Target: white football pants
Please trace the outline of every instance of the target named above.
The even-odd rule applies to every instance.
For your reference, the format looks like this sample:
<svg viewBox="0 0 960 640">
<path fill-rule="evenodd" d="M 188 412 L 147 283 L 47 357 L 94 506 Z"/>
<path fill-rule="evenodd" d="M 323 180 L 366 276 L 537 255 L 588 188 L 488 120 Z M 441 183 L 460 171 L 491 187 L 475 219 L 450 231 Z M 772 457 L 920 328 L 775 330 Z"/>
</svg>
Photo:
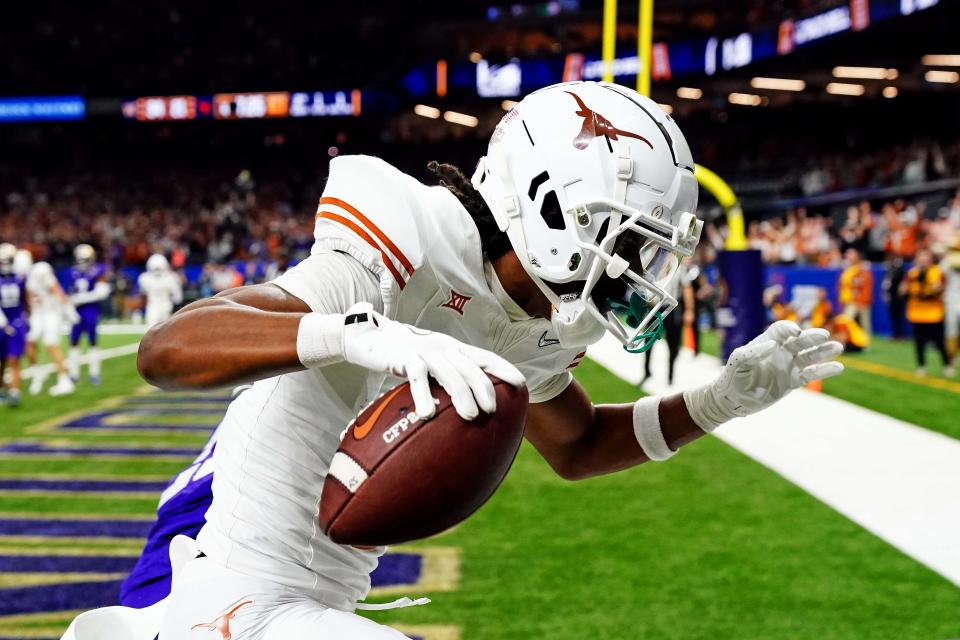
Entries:
<svg viewBox="0 0 960 640">
<path fill-rule="evenodd" d="M 145 311 L 145 323 L 147 327 L 151 327 L 167 319 L 172 315 L 173 307 L 169 304 L 162 304 L 158 303 L 150 304 L 148 301 Z"/>
<path fill-rule="evenodd" d="M 174 584 L 160 628 L 159 640 L 221 640 L 226 637 L 235 640 L 406 640 L 406 636 L 395 630 L 352 613 L 331 609 L 296 591 L 268 580 L 248 576 L 225 568 L 208 558 L 198 558 L 187 563 Z"/>
</svg>

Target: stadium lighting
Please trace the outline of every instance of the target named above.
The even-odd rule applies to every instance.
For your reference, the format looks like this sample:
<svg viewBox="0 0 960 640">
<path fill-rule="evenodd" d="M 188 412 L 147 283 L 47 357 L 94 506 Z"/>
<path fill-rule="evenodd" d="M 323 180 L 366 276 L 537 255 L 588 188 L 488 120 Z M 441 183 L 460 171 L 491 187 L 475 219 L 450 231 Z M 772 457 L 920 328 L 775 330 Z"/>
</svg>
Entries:
<svg viewBox="0 0 960 640">
<path fill-rule="evenodd" d="M 760 106 L 763 100 L 761 96 L 755 94 L 735 93 L 730 93 L 728 97 L 729 102 L 732 104 L 747 106 Z"/>
<path fill-rule="evenodd" d="M 867 79 L 888 80 L 893 80 L 899 77 L 899 73 L 897 69 L 891 68 L 869 67 L 843 66 L 838 66 L 833 69 L 833 76 L 837 78 Z"/>
<path fill-rule="evenodd" d="M 776 90 L 785 91 L 794 91 L 796 92 L 805 90 L 806 85 L 805 81 L 797 79 L 769 78 L 763 77 L 754 77 L 751 81 L 751 86 L 756 89 Z"/>
<path fill-rule="evenodd" d="M 475 127 L 478 125 L 479 121 L 477 117 L 453 111 L 446 111 L 443 115 L 444 121 L 469 127 Z"/>
<path fill-rule="evenodd" d="M 504 111 L 509 111 L 515 107 L 518 103 L 512 100 L 502 100 L 501 106 Z"/>
<path fill-rule="evenodd" d="M 960 73 L 954 71 L 934 70 L 930 70 L 925 73 L 925 81 L 932 83 L 946 83 L 944 84 L 957 83 L 960 79 Z"/>
<path fill-rule="evenodd" d="M 960 66 L 960 55 L 925 55 L 922 59 L 922 64 L 926 66 Z"/>
<path fill-rule="evenodd" d="M 701 98 L 703 93 L 701 89 L 697 88 L 687 87 L 679 87 L 676 92 L 677 97 L 684 99 L 693 100 L 697 100 Z"/>
<path fill-rule="evenodd" d="M 482 55 L 480 52 L 474 51 L 475 52 L 471 52 L 469 56 L 469 60 L 473 63 L 479 63 L 482 59 Z"/>
<path fill-rule="evenodd" d="M 899 93 L 897 87 L 893 86 L 888 86 L 883 88 L 882 95 L 886 98 L 893 98 L 897 97 L 898 93 Z"/>
<path fill-rule="evenodd" d="M 673 111 L 673 107 L 671 105 L 663 103 L 658 103 L 658 106 L 668 115 L 672 115 Z"/>
<path fill-rule="evenodd" d="M 865 86 L 860 84 L 838 83 L 829 83 L 826 87 L 826 91 L 831 94 L 837 95 L 860 96 L 865 93 Z"/>
<path fill-rule="evenodd" d="M 414 112 L 418 115 L 432 119 L 436 119 L 440 117 L 441 113 L 439 109 L 425 105 L 421 104 L 417 104 L 414 108 Z"/>
</svg>

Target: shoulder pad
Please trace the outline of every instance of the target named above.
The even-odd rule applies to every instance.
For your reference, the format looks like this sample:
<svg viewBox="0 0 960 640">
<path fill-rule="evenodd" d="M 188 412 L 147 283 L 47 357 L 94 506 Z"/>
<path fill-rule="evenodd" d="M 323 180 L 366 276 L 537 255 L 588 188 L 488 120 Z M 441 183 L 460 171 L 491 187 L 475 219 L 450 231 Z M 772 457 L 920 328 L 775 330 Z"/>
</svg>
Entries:
<svg viewBox="0 0 960 640">
<path fill-rule="evenodd" d="M 388 275 L 401 291 L 412 275 L 423 262 L 418 213 L 422 208 L 417 204 L 427 187 L 384 161 L 375 157 L 358 155 L 338 157 L 331 161 L 328 180 L 320 201 L 316 217 L 314 250 L 338 250 L 348 252 L 382 277 Z"/>
</svg>

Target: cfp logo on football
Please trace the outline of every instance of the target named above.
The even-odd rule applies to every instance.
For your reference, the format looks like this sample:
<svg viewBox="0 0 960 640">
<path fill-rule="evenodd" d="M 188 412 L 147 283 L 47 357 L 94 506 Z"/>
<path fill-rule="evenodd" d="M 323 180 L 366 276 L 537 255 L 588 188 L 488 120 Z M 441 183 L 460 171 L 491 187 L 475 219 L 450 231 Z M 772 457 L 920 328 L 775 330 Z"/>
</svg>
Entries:
<svg viewBox="0 0 960 640">
<path fill-rule="evenodd" d="M 391 445 L 401 434 L 409 429 L 413 425 L 422 420 L 415 411 L 410 411 L 403 417 L 389 427 L 385 429 L 382 435 L 382 439 L 387 445 Z M 439 399 L 433 398 L 434 405 L 439 405 Z"/>
</svg>

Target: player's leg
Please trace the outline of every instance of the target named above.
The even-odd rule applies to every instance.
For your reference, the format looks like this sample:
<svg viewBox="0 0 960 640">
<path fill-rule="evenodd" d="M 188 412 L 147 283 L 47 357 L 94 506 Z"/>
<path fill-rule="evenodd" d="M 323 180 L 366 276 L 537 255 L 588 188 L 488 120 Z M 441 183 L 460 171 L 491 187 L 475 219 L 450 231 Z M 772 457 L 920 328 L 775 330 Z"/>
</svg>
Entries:
<svg viewBox="0 0 960 640">
<path fill-rule="evenodd" d="M 948 377 L 953 377 L 954 373 L 950 356 L 946 347 L 945 339 L 944 322 L 940 322 L 931 324 L 932 334 L 933 332 L 932 341 L 940 355 L 944 369 L 944 375 Z"/>
<path fill-rule="evenodd" d="M 67 363 L 68 373 L 74 382 L 79 381 L 80 371 L 80 351 L 79 344 L 83 327 L 83 319 L 81 315 L 80 321 L 72 325 L 70 335 L 70 346 L 68 354 Z"/>
<path fill-rule="evenodd" d="M 87 350 L 89 380 L 92 385 L 99 385 L 101 382 L 101 358 L 98 343 L 98 332 L 99 310 L 93 309 L 85 328 L 88 341 L 88 352 Z"/>
<path fill-rule="evenodd" d="M 71 393 L 75 390 L 75 386 L 68 373 L 63 352 L 60 345 L 61 320 L 58 314 L 46 314 L 41 338 L 53 364 L 57 375 L 56 383 L 50 390 L 50 394 L 54 396 L 66 395 Z"/>
<path fill-rule="evenodd" d="M 680 352 L 683 325 L 677 318 L 672 319 L 668 317 L 665 323 L 665 337 L 668 348 L 669 357 L 668 368 L 668 384 L 672 386 L 674 379 L 675 364 Z"/>
<path fill-rule="evenodd" d="M 30 318 L 29 329 L 26 340 L 26 357 L 32 368 L 31 383 L 29 387 L 29 394 L 36 395 L 41 392 L 46 378 L 45 369 L 36 366 L 38 362 L 38 344 L 42 337 L 43 326 L 45 321 L 43 313 L 33 313 Z"/>
<path fill-rule="evenodd" d="M 925 355 L 927 336 L 926 325 L 922 323 L 912 323 L 913 334 L 916 353 L 917 366 L 916 375 L 925 375 Z"/>
<path fill-rule="evenodd" d="M 9 336 L 7 332 L 9 329 L 4 330 L 0 330 L 0 405 L 5 404 L 7 397 L 6 378 L 7 345 L 8 345 Z"/>
<path fill-rule="evenodd" d="M 164 316 L 163 309 L 158 304 L 151 304 L 148 302 L 145 308 L 145 323 L 147 327 L 151 327 L 161 322 L 166 319 Z"/>
<path fill-rule="evenodd" d="M 25 324 L 21 322 L 13 324 L 13 334 L 8 336 L 7 355 L 7 367 L 9 371 L 10 382 L 8 386 L 8 404 L 14 407 L 19 406 L 20 401 L 21 379 L 21 370 L 20 361 L 25 351 L 27 328 Z"/>
<path fill-rule="evenodd" d="M 871 317 L 872 310 L 870 305 L 866 305 L 861 308 L 861 325 L 863 329 L 867 334 L 872 336 L 872 315 Z"/>
<path fill-rule="evenodd" d="M 960 336 L 960 301 L 949 296 L 946 301 L 945 330 L 946 344 L 948 352 L 952 358 L 956 358 L 958 354 L 958 336 Z"/>
</svg>

